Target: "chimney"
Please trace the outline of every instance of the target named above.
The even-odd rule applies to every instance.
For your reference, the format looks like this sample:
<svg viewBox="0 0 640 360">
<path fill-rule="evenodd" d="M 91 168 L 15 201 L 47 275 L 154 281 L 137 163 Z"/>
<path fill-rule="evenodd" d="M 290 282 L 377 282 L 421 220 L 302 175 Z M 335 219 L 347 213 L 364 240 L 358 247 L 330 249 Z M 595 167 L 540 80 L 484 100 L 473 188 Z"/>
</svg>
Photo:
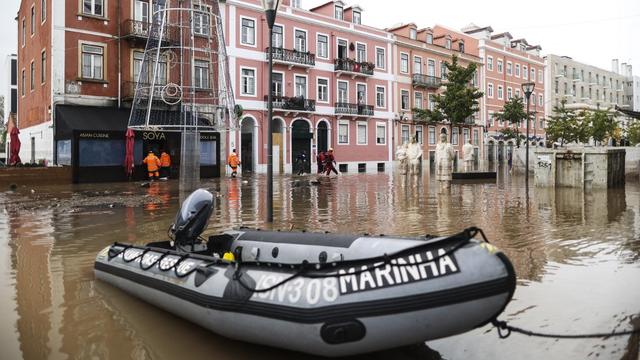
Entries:
<svg viewBox="0 0 640 360">
<path fill-rule="evenodd" d="M 618 59 L 612 59 L 612 71 L 617 74 L 620 74 L 619 63 Z M 624 63 L 623 66 L 624 68 Z"/>
<path fill-rule="evenodd" d="M 632 65 L 631 64 L 627 64 L 627 75 L 628 77 L 632 77 L 633 75 L 632 69 Z"/>
<path fill-rule="evenodd" d="M 292 4 L 291 6 L 295 8 L 301 8 L 301 4 L 302 0 L 291 0 L 291 4 Z"/>
</svg>

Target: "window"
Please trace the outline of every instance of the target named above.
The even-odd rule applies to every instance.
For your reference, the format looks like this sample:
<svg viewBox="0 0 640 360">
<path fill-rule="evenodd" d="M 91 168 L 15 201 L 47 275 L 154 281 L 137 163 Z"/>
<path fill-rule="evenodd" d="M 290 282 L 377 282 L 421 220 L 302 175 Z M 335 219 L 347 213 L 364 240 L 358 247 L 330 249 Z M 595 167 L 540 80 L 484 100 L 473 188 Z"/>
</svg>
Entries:
<svg viewBox="0 0 640 360">
<path fill-rule="evenodd" d="M 502 100 L 503 98 L 503 88 L 500 84 L 498 87 L 497 94 L 498 99 Z"/>
<path fill-rule="evenodd" d="M 515 64 L 515 75 L 516 77 L 520 77 L 520 64 Z"/>
<path fill-rule="evenodd" d="M 46 21 L 47 13 L 47 4 L 46 0 L 41 0 L 41 23 L 43 23 Z"/>
<path fill-rule="evenodd" d="M 463 143 L 467 143 L 469 139 L 469 129 L 467 128 L 463 128 Z"/>
<path fill-rule="evenodd" d="M 133 56 L 133 77 L 134 81 L 140 80 L 141 82 L 150 84 L 152 82 L 154 74 L 152 72 L 156 70 L 155 63 L 155 59 L 152 59 L 150 68 L 148 63 L 147 63 L 143 72 L 144 54 L 142 51 L 134 51 Z M 162 56 L 158 64 L 155 82 L 158 85 L 163 85 L 167 84 L 168 74 L 168 66 L 166 57 Z M 140 76 L 144 77 L 139 79 Z"/>
<path fill-rule="evenodd" d="M 429 99 L 429 106 L 428 106 L 431 111 L 435 110 L 435 95 L 431 94 L 428 95 Z"/>
<path fill-rule="evenodd" d="M 559 93 L 559 81 L 557 80 L 556 79 L 554 88 L 555 94 L 557 94 Z"/>
<path fill-rule="evenodd" d="M 417 33 L 416 29 L 412 29 L 414 28 L 410 29 L 410 39 L 414 39 L 414 41 L 417 37 Z"/>
<path fill-rule="evenodd" d="M 524 80 L 528 80 L 528 67 L 525 65 L 523 65 L 522 76 Z M 531 79 L 534 80 L 535 80 L 535 76 Z"/>
<path fill-rule="evenodd" d="M 22 69 L 21 78 L 21 95 L 24 96 L 25 96 L 26 77 L 26 74 L 25 69 Z"/>
<path fill-rule="evenodd" d="M 295 96 L 298 97 L 307 98 L 307 78 L 303 76 L 301 76 L 295 75 Z"/>
<path fill-rule="evenodd" d="M 255 21 L 251 19 L 242 18 L 241 23 L 242 28 L 241 29 L 241 44 L 253 46 L 255 45 Z"/>
<path fill-rule="evenodd" d="M 381 69 L 385 69 L 385 50 L 382 48 L 376 48 L 376 67 Z"/>
<path fill-rule="evenodd" d="M 473 132 L 473 141 L 474 145 L 479 146 L 479 133 L 478 129 L 474 129 Z"/>
<path fill-rule="evenodd" d="M 538 81 L 541 83 L 543 83 L 543 72 L 542 70 L 538 72 Z"/>
<path fill-rule="evenodd" d="M 536 72 L 535 68 L 532 68 L 530 69 L 531 73 L 530 72 L 531 76 L 530 77 L 531 81 L 535 81 L 536 77 Z"/>
<path fill-rule="evenodd" d="M 451 39 L 447 38 L 446 41 L 445 46 L 447 49 L 451 49 Z"/>
<path fill-rule="evenodd" d="M 328 88 L 328 80 L 326 79 L 317 79 L 318 87 L 318 94 L 317 94 L 319 103 L 320 102 L 327 102 L 329 101 Z"/>
<path fill-rule="evenodd" d="M 367 97 L 366 84 L 357 84 L 357 100 L 358 104 L 366 104 L 367 100 Z"/>
<path fill-rule="evenodd" d="M 148 23 L 149 21 L 149 2 L 146 0 L 136 0 L 134 4 L 134 20 L 139 22 Z"/>
<path fill-rule="evenodd" d="M 427 63 L 428 65 L 428 70 L 427 74 L 430 76 L 435 77 L 435 61 L 430 59 L 429 59 Z"/>
<path fill-rule="evenodd" d="M 423 126 L 421 125 L 417 125 L 415 131 L 416 142 L 422 145 L 424 143 L 423 140 Z"/>
<path fill-rule="evenodd" d="M 516 88 L 515 91 L 515 97 L 519 97 L 517 98 L 521 97 L 520 90 L 521 89 Z"/>
<path fill-rule="evenodd" d="M 429 127 L 428 131 L 429 143 L 430 144 L 432 145 L 436 143 L 435 128 L 433 127 Z"/>
<path fill-rule="evenodd" d="M 275 71 L 272 75 L 272 87 L 273 95 L 276 97 L 280 97 L 284 95 L 283 88 L 284 90 L 283 84 L 284 86 L 284 78 L 283 73 L 275 73 Z"/>
<path fill-rule="evenodd" d="M 429 33 L 427 33 L 426 42 L 428 44 L 433 44 L 433 34 Z"/>
<path fill-rule="evenodd" d="M 452 131 L 452 145 L 458 145 L 459 128 L 453 128 Z"/>
<path fill-rule="evenodd" d="M 318 35 L 317 40 L 317 56 L 321 58 L 328 58 L 328 37 L 325 35 Z"/>
<path fill-rule="evenodd" d="M 246 95 L 255 96 L 256 94 L 255 90 L 256 87 L 255 70 L 251 69 L 247 69 L 243 68 L 241 71 L 241 94 Z"/>
<path fill-rule="evenodd" d="M 512 64 L 511 62 L 507 62 L 506 74 L 511 76 L 513 73 Z"/>
<path fill-rule="evenodd" d="M 46 69 L 47 63 L 46 56 L 46 52 L 44 49 L 41 53 L 41 84 L 44 84 L 46 81 Z"/>
<path fill-rule="evenodd" d="M 210 13 L 210 9 L 208 6 L 199 4 L 194 4 L 194 10 L 193 16 L 194 26 L 194 34 L 198 35 L 207 36 L 211 33 L 210 27 L 211 27 Z M 154 5 L 154 11 L 157 11 L 156 6 L 160 6 L 164 9 L 165 4 L 158 4 L 157 1 Z M 244 26 L 244 19 L 243 24 Z"/>
<path fill-rule="evenodd" d="M 104 17 L 104 0 L 83 0 L 83 8 L 82 13 L 86 15 L 90 15 L 95 16 Z"/>
<path fill-rule="evenodd" d="M 343 7 L 339 5 L 335 5 L 335 17 L 336 19 L 343 20 Z"/>
<path fill-rule="evenodd" d="M 512 89 L 511 87 L 507 87 L 507 100 L 509 100 L 513 97 L 512 94 Z"/>
<path fill-rule="evenodd" d="M 25 45 L 26 33 L 26 21 L 23 17 L 21 29 L 22 41 L 22 47 L 26 46 Z"/>
<path fill-rule="evenodd" d="M 81 47 L 82 54 L 81 59 L 81 77 L 85 79 L 102 80 L 104 79 L 103 73 L 104 65 L 104 54 L 105 50 L 103 46 L 84 44 Z"/>
<path fill-rule="evenodd" d="M 464 53 L 464 44 L 465 43 L 461 42 L 459 44 L 459 52 Z"/>
<path fill-rule="evenodd" d="M 348 144 L 349 142 L 349 123 L 339 123 L 338 126 L 338 143 L 341 144 Z"/>
<path fill-rule="evenodd" d="M 353 23 L 357 24 L 361 24 L 361 13 L 358 11 L 353 11 Z"/>
<path fill-rule="evenodd" d="M 357 144 L 360 145 L 367 145 L 367 123 L 365 122 L 358 122 L 357 125 Z"/>
<path fill-rule="evenodd" d="M 194 60 L 194 85 L 196 89 L 211 89 L 209 71 L 210 69 L 209 62 L 204 60 Z M 245 88 L 245 71 L 253 72 L 253 70 L 242 69 L 243 81 L 243 94 L 250 94 L 244 92 Z M 252 79 L 251 90 L 255 95 L 255 79 Z"/>
<path fill-rule="evenodd" d="M 409 65 L 408 64 L 409 58 L 408 54 L 401 53 L 401 57 L 400 70 L 402 73 L 408 73 L 409 69 Z"/>
<path fill-rule="evenodd" d="M 497 71 L 500 73 L 504 72 L 503 71 L 503 61 L 500 59 L 498 59 L 497 62 Z"/>
<path fill-rule="evenodd" d="M 386 143 L 386 125 L 382 124 L 377 124 L 376 127 L 376 144 L 383 145 L 387 144 Z"/>
<path fill-rule="evenodd" d="M 305 31 L 296 29 L 295 32 L 295 50 L 299 51 L 300 52 L 307 52 L 307 34 Z"/>
<path fill-rule="evenodd" d="M 273 30 L 273 35 L 272 40 L 274 49 L 275 48 L 283 48 L 284 46 L 284 35 L 283 31 L 284 31 L 283 27 L 279 25 L 274 25 Z"/>
<path fill-rule="evenodd" d="M 493 58 L 489 56 L 488 58 L 487 56 L 487 70 L 492 71 L 493 71 Z"/>
<path fill-rule="evenodd" d="M 376 107 L 380 108 L 384 108 L 385 106 L 386 94 L 385 87 L 381 86 L 376 86 Z"/>
<path fill-rule="evenodd" d="M 347 103 L 348 101 L 348 83 L 344 81 L 338 81 L 338 102 L 341 103 Z"/>
<path fill-rule="evenodd" d="M 487 94 L 488 98 L 493 98 L 494 88 L 493 84 L 489 83 L 487 87 Z"/>
<path fill-rule="evenodd" d="M 365 62 L 367 61 L 366 48 L 365 44 L 358 43 L 357 46 L 356 61 L 359 62 Z"/>
<path fill-rule="evenodd" d="M 30 89 L 32 92 L 35 88 L 35 62 L 33 61 L 31 61 L 30 66 Z"/>
<path fill-rule="evenodd" d="M 401 138 L 402 144 L 408 143 L 409 141 L 409 125 L 402 125 L 401 130 Z"/>
<path fill-rule="evenodd" d="M 445 62 L 441 62 L 441 78 L 444 80 L 448 79 L 447 78 L 447 66 Z"/>
<path fill-rule="evenodd" d="M 409 92 L 406 90 L 401 90 L 401 109 L 404 110 L 409 110 Z"/>
<path fill-rule="evenodd" d="M 414 107 L 417 108 L 422 109 L 423 107 L 423 94 L 420 92 L 415 92 L 414 95 Z"/>
<path fill-rule="evenodd" d="M 338 42 L 338 49 L 337 53 L 338 59 L 346 59 L 348 55 L 347 54 L 347 41 L 345 40 L 339 39 Z"/>
<path fill-rule="evenodd" d="M 34 4 L 31 8 L 31 14 L 30 33 L 32 37 L 35 33 L 36 14 L 35 10 L 35 6 Z"/>
<path fill-rule="evenodd" d="M 413 72 L 415 74 L 422 74 L 422 58 L 418 57 L 414 57 L 414 61 Z"/>
<path fill-rule="evenodd" d="M 543 106 L 543 96 L 541 93 L 538 97 L 538 104 L 539 106 Z"/>
<path fill-rule="evenodd" d="M 152 21 L 159 24 L 162 20 L 162 17 L 164 13 L 163 11 L 166 7 L 166 2 L 161 3 L 157 1 L 152 1 L 153 7 L 152 14 L 154 15 Z M 199 9 L 198 7 L 194 7 L 194 9 Z M 199 24 L 203 24 L 202 22 Z"/>
</svg>

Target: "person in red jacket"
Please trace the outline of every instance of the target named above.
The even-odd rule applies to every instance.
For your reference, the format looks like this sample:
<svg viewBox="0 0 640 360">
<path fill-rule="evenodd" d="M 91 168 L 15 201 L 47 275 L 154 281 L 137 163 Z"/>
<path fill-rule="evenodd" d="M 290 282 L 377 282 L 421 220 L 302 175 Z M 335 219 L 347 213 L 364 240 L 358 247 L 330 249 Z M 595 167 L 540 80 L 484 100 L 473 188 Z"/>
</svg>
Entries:
<svg viewBox="0 0 640 360">
<path fill-rule="evenodd" d="M 317 156 L 316 158 L 317 162 L 317 172 L 318 174 L 322 174 L 324 171 L 324 164 L 326 157 L 326 153 L 322 151 L 320 151 Z"/>
<path fill-rule="evenodd" d="M 328 152 L 325 158 L 324 166 L 326 173 L 327 177 L 328 176 L 330 175 L 332 171 L 338 176 L 338 172 L 335 167 L 334 164 L 336 164 L 333 148 L 329 148 Z"/>
</svg>

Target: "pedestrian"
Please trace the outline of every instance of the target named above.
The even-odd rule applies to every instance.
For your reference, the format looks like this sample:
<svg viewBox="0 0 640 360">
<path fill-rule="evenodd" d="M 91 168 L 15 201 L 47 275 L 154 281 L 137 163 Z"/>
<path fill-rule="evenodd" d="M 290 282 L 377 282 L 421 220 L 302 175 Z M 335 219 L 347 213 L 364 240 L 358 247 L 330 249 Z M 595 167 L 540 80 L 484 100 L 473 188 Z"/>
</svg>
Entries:
<svg viewBox="0 0 640 360">
<path fill-rule="evenodd" d="M 152 181 L 159 178 L 159 171 L 158 171 L 161 164 L 160 159 L 152 152 L 154 151 L 149 151 L 148 155 L 147 156 L 143 161 L 143 162 L 147 167 L 149 180 Z"/>
<path fill-rule="evenodd" d="M 329 148 L 327 154 L 325 158 L 325 167 L 326 175 L 329 177 L 332 171 L 338 176 L 338 172 L 335 167 L 336 163 L 333 148 Z"/>
<path fill-rule="evenodd" d="M 326 157 L 326 152 L 322 151 L 320 151 L 317 156 L 316 158 L 317 162 L 317 173 L 320 174 L 324 172 L 324 164 Z"/>
<path fill-rule="evenodd" d="M 228 157 L 228 165 L 231 167 L 232 171 L 231 176 L 235 178 L 237 175 L 237 169 L 240 164 L 241 166 L 241 163 L 235 149 L 233 149 L 231 153 Z"/>
<path fill-rule="evenodd" d="M 301 151 L 297 157 L 296 159 L 296 163 L 298 168 L 297 175 L 303 175 L 305 170 L 307 158 L 305 151 Z"/>
<path fill-rule="evenodd" d="M 171 164 L 171 160 L 170 156 L 165 150 L 161 151 L 160 162 L 160 168 L 161 180 L 167 180 L 170 176 Z"/>
<path fill-rule="evenodd" d="M 509 151 L 507 155 L 508 163 L 508 165 L 509 173 L 513 172 L 512 171 L 513 157 L 513 155 L 512 151 Z"/>
</svg>

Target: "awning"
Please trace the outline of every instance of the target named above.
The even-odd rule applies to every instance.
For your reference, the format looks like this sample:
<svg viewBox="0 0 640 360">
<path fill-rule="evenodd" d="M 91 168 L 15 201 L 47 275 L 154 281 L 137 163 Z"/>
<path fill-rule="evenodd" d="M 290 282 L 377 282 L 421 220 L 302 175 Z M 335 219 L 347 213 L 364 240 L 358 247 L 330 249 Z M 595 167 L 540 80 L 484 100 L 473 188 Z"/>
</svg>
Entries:
<svg viewBox="0 0 640 360">
<path fill-rule="evenodd" d="M 119 109 L 112 107 L 101 107 L 68 105 L 57 105 L 55 108 L 55 125 L 56 139 L 71 139 L 74 130 L 87 131 L 120 131 L 125 132 L 128 125 L 130 109 Z"/>
</svg>

